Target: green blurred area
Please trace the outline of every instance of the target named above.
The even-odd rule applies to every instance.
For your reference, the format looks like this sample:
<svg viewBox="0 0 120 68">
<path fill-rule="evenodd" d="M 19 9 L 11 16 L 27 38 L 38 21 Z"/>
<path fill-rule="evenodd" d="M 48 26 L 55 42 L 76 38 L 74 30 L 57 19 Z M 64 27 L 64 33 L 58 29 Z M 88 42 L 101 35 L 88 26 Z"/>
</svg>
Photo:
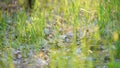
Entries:
<svg viewBox="0 0 120 68">
<path fill-rule="evenodd" d="M 44 29 L 50 27 L 47 25 L 53 26 L 49 29 L 53 29 L 54 35 L 53 33 L 54 38 L 51 40 L 47 42 L 50 43 L 50 60 L 50 67 L 53 68 L 63 68 L 95 68 L 100 65 L 103 66 L 107 66 L 110 68 L 118 68 L 120 67 L 119 62 L 116 62 L 116 59 L 120 59 L 120 27 L 119 29 L 120 21 L 120 7 L 119 9 L 120 4 L 119 0 L 67 0 L 31 0 L 33 8 L 31 10 L 28 0 L 0 0 L 0 57 L 4 58 L 4 53 L 7 53 L 6 49 L 9 47 L 15 48 L 16 49 L 20 47 L 21 45 L 25 46 L 26 45 L 33 45 L 27 47 L 34 47 L 39 53 L 39 48 L 44 44 L 44 40 L 49 40 L 49 38 L 47 38 L 49 34 L 49 31 L 47 35 L 46 35 Z M 69 31 L 73 32 L 74 35 L 72 39 L 72 42 L 67 44 L 62 43 L 58 44 L 60 40 L 59 41 L 59 36 L 63 35 L 69 32 Z M 10 63 L 12 67 L 13 65 L 10 60 L 9 62 L 5 62 L 5 61 L 0 59 L 0 65 L 5 66 L 4 63 Z M 104 64 L 104 59 L 105 58 L 101 59 L 102 57 L 106 57 L 106 54 L 109 54 L 108 58 L 109 62 Z M 79 48 L 83 51 L 82 52 L 79 56 L 76 52 L 77 48 L 78 50 Z M 80 32 L 82 32 L 82 39 L 79 35 L 81 35 Z M 58 31 L 62 28 L 63 32 Z M 103 47 L 103 51 L 105 51 L 106 52 L 102 52 L 102 48 L 100 47 Z M 91 56 L 94 59 L 90 60 Z M 14 57 L 10 57 L 11 60 Z"/>
</svg>

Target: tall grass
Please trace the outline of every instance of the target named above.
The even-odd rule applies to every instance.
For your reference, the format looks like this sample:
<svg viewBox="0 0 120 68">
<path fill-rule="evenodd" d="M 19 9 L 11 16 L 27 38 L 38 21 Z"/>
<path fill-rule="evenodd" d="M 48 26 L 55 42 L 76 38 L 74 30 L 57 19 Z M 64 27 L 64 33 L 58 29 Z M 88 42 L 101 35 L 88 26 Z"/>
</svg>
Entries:
<svg viewBox="0 0 120 68">
<path fill-rule="evenodd" d="M 114 47 L 118 48 L 116 52 L 120 51 L 119 50 L 119 46 L 116 46 L 117 42 L 113 42 L 115 41 L 114 36 L 118 36 L 116 37 L 119 38 L 119 30 L 118 32 L 119 27 L 118 26 L 114 26 L 115 23 L 119 24 L 117 23 L 119 22 L 114 22 L 120 20 L 117 18 L 120 18 L 116 16 L 116 13 L 120 14 L 118 12 L 119 8 L 116 7 L 120 5 L 119 4 L 117 0 L 115 1 L 106 1 L 108 0 L 102 1 L 102 0 L 98 3 L 100 3 L 99 8 L 99 24 L 98 22 L 100 29 L 101 27 L 100 32 L 102 39 L 104 39 L 106 44 L 104 45 L 108 45 L 107 48 L 109 48 L 109 52 L 111 60 L 110 63 L 111 65 L 108 67 L 112 68 L 116 66 L 116 68 L 117 68 L 120 66 L 117 67 L 115 64 L 115 59 L 117 58 L 114 58 L 119 56 L 120 55 L 115 56 L 115 51 L 113 47 Z M 117 35 L 113 34 L 116 32 Z M 118 41 L 118 40 L 119 39 L 115 40 Z M 118 52 L 117 54 L 119 54 Z M 113 44 L 114 43 L 116 44 Z"/>
<path fill-rule="evenodd" d="M 50 67 L 53 68 L 92 68 L 96 67 L 100 65 L 103 66 L 107 66 L 111 68 L 115 68 L 113 67 L 119 68 L 119 63 L 116 64 L 115 60 L 116 58 L 118 59 L 120 55 L 119 50 L 120 52 L 119 33 L 120 35 L 119 28 L 119 20 L 120 12 L 119 14 L 120 9 L 119 7 L 120 5 L 119 0 L 98 0 L 94 1 L 90 0 L 59 0 L 61 1 L 56 0 L 52 1 L 53 0 L 48 0 L 42 1 L 36 0 L 35 3 L 33 11 L 32 9 L 32 14 L 27 13 L 25 10 L 20 11 L 22 12 L 17 12 L 15 17 L 11 20 L 13 20 L 14 24 L 9 27 L 15 27 L 13 32 L 12 28 L 11 30 L 8 32 L 12 34 L 8 34 L 9 36 L 8 40 L 5 39 L 6 35 L 5 34 L 7 30 L 8 26 L 7 22 L 6 20 L 10 17 L 6 14 L 5 17 L 0 10 L 0 33 L 1 31 L 0 38 L 1 36 L 0 43 L 0 49 L 2 50 L 3 47 L 7 48 L 6 46 L 10 45 L 7 51 L 1 51 L 9 56 L 8 60 L 10 61 L 8 63 L 10 68 L 13 68 L 12 59 L 13 59 L 12 52 L 11 48 L 19 49 L 21 46 L 25 48 L 25 52 L 27 55 L 27 49 L 29 52 L 30 48 L 33 48 L 37 50 L 37 53 L 39 53 L 39 49 L 43 46 L 49 48 L 50 54 L 49 52 L 50 62 Z M 72 41 L 68 43 L 61 41 L 61 36 L 67 36 L 69 33 L 73 35 L 73 37 L 69 39 L 73 40 Z M 49 36 L 45 34 L 45 29 L 47 28 L 52 29 L 51 34 L 52 38 L 46 38 Z M 103 60 L 107 53 L 109 54 L 110 60 L 107 64 L 105 64 Z M 98 50 L 102 45 L 107 51 L 108 48 L 108 51 L 102 54 L 101 55 L 102 51 Z M 7 62 L 1 59 L 0 60 L 0 64 L 4 65 L 2 67 L 7 67 L 4 62 Z M 15 38 L 11 37 L 13 33 L 17 37 Z M 4 57 L 4 55 L 0 53 L 0 57 Z M 2 42 L 7 42 L 7 40 L 9 44 L 6 44 Z M 45 42 L 47 39 L 47 45 Z M 8 50 L 9 50 L 10 50 L 11 51 L 7 53 Z"/>
</svg>

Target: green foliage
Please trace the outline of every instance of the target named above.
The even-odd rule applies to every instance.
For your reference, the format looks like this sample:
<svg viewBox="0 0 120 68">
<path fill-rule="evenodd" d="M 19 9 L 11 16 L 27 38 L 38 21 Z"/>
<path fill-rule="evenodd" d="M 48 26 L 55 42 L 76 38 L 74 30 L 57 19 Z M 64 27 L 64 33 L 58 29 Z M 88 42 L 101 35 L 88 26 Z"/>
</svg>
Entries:
<svg viewBox="0 0 120 68">
<path fill-rule="evenodd" d="M 9 67 L 14 67 L 13 63 L 12 62 L 13 57 L 12 54 L 12 50 L 8 51 L 4 50 L 3 47 L 6 49 L 8 47 L 16 49 L 20 49 L 18 48 L 22 46 L 25 47 L 22 49 L 23 55 L 27 53 L 26 51 L 29 51 L 33 46 L 37 51 L 35 52 L 39 52 L 39 48 L 44 45 L 51 52 L 49 53 L 50 61 L 49 66 L 52 68 L 82 68 L 93 68 L 100 65 L 102 66 L 107 65 L 102 63 L 108 61 L 107 66 L 111 68 L 116 67 L 114 68 L 119 68 L 119 63 L 120 62 L 116 63 L 115 59 L 120 59 L 120 34 L 120 27 L 119 29 L 120 22 L 119 24 L 120 18 L 120 10 L 119 6 L 120 6 L 119 0 L 94 0 L 96 1 L 88 0 L 37 0 L 31 0 L 31 4 L 33 9 L 31 14 L 29 16 L 29 13 L 24 10 L 25 8 L 23 7 L 30 6 L 30 4 L 28 5 L 28 0 L 24 1 L 18 0 L 18 5 L 23 5 L 23 6 L 19 8 L 24 8 L 24 9 L 18 11 L 14 14 L 10 13 L 7 11 L 0 11 L 0 56 L 1 54 L 1 50 L 3 50 L 2 52 L 7 54 Z M 0 58 L 0 65 L 5 66 L 5 63 Z M 108 59 L 104 61 L 104 57 L 106 57 L 106 54 Z M 4 58 L 3 55 L 2 53 L 2 58 Z M 29 49 L 27 50 L 24 49 Z"/>
</svg>

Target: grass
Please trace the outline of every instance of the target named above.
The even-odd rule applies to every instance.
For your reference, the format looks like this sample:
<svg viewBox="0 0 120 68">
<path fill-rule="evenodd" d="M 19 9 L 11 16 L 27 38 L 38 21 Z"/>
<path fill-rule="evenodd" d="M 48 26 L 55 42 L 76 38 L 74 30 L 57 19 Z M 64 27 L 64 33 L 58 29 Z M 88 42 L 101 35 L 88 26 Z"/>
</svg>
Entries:
<svg viewBox="0 0 120 68">
<path fill-rule="evenodd" d="M 50 53 L 49 52 L 50 61 L 50 65 L 49 63 L 50 68 L 81 68 L 95 68 L 101 66 L 108 66 L 108 68 L 118 68 L 120 67 L 119 63 L 114 60 L 119 59 L 120 55 L 119 50 L 120 52 L 119 39 L 120 34 L 119 30 L 120 10 L 119 6 L 120 6 L 119 0 L 103 0 L 98 0 L 94 1 L 90 0 L 84 1 L 86 0 L 59 0 L 61 1 L 56 0 L 52 1 L 53 0 L 46 0 L 41 2 L 38 0 L 36 0 L 34 8 L 30 17 L 26 10 L 18 11 L 14 14 L 9 14 L 9 12 L 0 11 L 0 41 L 0 58 L 4 59 L 0 59 L 0 63 L 1 67 L 5 67 L 6 68 L 8 64 L 8 68 L 15 68 L 13 63 L 12 62 L 13 57 L 11 48 L 18 49 L 22 46 L 24 48 L 21 48 L 22 51 L 24 56 L 25 53 L 27 57 L 28 56 L 28 52 L 32 49 L 31 48 L 36 50 L 36 54 L 38 54 L 41 47 L 45 47 L 49 49 Z M 73 37 L 67 37 L 67 38 L 72 40 L 68 43 L 64 42 L 62 37 L 67 36 L 68 33 L 73 34 Z M 107 63 L 102 64 L 105 60 L 104 61 L 104 57 L 106 57 L 106 54 L 109 54 L 110 61 Z M 102 52 L 103 51 L 99 49 L 103 46 L 104 47 L 103 54 L 101 54 Z M 5 56 L 9 57 L 5 61 Z M 53 29 L 50 31 L 49 33 L 49 29 Z M 52 36 L 52 38 L 49 37 Z M 44 42 L 47 41 L 46 43 Z"/>
</svg>

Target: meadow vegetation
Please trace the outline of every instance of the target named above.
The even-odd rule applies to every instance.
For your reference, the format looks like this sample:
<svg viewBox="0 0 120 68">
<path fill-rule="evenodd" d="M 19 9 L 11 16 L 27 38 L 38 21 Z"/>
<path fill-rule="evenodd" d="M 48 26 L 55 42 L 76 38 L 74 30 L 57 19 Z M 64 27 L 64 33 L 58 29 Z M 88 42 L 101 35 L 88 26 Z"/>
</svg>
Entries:
<svg viewBox="0 0 120 68">
<path fill-rule="evenodd" d="M 120 22 L 120 1 L 118 0 L 38 0 L 32 1 L 32 10 L 28 5 L 27 0 L 24 1 L 20 0 L 17 1 L 16 0 L 8 0 L 10 1 L 5 0 L 4 2 L 0 0 L 0 54 L 0 68 L 120 68 L 120 26 L 119 28 Z M 11 3 L 11 1 L 15 1 L 16 1 L 15 3 Z"/>
</svg>

